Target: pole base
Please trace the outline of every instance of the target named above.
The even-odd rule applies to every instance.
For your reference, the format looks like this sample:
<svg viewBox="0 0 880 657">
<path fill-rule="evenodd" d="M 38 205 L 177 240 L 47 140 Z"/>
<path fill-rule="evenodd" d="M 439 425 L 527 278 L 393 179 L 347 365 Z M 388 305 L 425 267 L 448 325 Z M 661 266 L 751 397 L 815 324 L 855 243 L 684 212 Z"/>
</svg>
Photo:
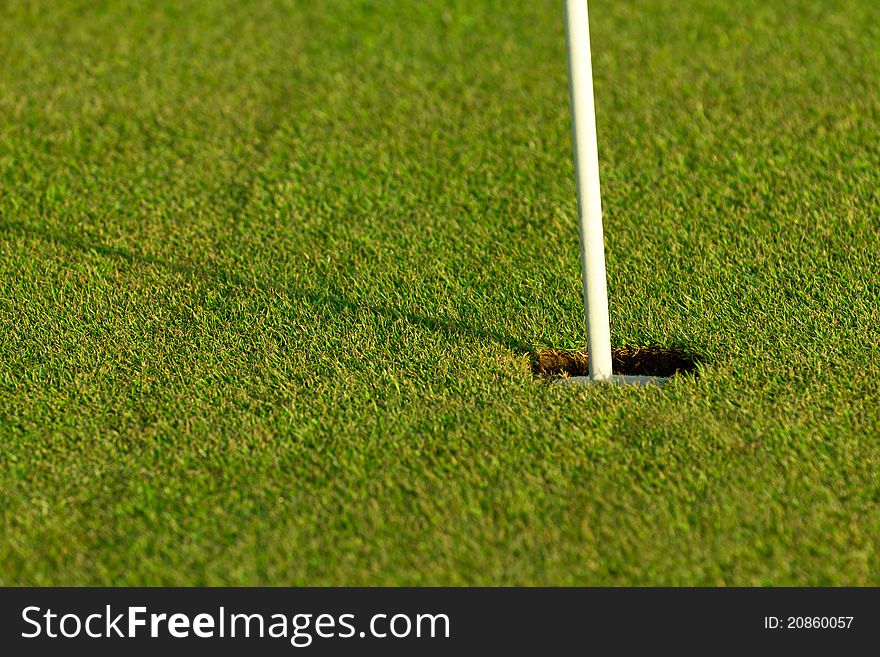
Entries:
<svg viewBox="0 0 880 657">
<path fill-rule="evenodd" d="M 639 387 L 650 386 L 663 386 L 669 381 L 669 377 L 644 376 L 634 375 L 612 375 L 610 379 L 602 380 L 594 380 L 587 376 L 576 376 L 557 379 L 553 382 L 565 385 L 599 385 L 606 384 L 622 386 L 635 386 Z"/>
</svg>

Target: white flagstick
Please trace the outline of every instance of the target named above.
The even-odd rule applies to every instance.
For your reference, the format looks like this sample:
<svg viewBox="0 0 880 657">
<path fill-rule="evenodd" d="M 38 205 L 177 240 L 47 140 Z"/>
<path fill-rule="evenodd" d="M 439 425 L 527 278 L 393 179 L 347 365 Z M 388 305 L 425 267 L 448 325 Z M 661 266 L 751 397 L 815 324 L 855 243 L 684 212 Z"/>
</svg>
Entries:
<svg viewBox="0 0 880 657">
<path fill-rule="evenodd" d="M 609 381 L 612 377 L 612 365 L 601 203 L 598 153 L 589 31 L 587 0 L 565 0 L 565 17 L 569 68 L 574 158 L 578 201 L 580 242 L 584 299 L 589 357 L 589 376 L 592 381 Z"/>
<path fill-rule="evenodd" d="M 589 377 L 572 377 L 562 380 L 566 383 L 597 383 L 610 382 L 622 385 L 662 385 L 669 380 L 664 377 L 629 375 L 613 375 L 611 351 L 599 170 L 587 0 L 565 0 L 565 17 L 569 66 L 574 157 L 578 201 L 580 242 L 584 299 L 589 357 Z"/>
</svg>

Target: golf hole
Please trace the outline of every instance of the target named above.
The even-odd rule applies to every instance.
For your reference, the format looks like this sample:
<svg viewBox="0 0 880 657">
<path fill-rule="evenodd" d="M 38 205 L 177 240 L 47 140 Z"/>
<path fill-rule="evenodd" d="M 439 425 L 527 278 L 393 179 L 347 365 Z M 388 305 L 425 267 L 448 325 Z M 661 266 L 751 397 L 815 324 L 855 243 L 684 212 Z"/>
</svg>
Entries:
<svg viewBox="0 0 880 657">
<path fill-rule="evenodd" d="M 612 349 L 612 358 L 613 370 L 616 375 L 669 378 L 683 374 L 696 374 L 698 364 L 702 359 L 677 349 L 660 347 L 625 347 L 618 349 Z M 589 359 L 587 351 L 573 350 L 544 349 L 533 355 L 532 364 L 534 375 L 543 378 L 556 378 L 583 377 L 589 375 Z"/>
</svg>

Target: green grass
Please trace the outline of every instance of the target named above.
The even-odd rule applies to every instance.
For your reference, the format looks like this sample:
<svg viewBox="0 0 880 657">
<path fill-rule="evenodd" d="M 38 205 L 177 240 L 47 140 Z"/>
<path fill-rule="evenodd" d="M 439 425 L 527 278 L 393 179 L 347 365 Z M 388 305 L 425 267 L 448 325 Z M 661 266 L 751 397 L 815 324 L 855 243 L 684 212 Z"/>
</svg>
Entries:
<svg viewBox="0 0 880 657">
<path fill-rule="evenodd" d="M 662 389 L 565 388 L 533 379 L 529 349 L 583 347 L 583 331 L 561 3 L 491 0 L 147 1 L 0 0 L 0 584 L 361 584 L 880 585 L 880 5 L 874 0 L 664 0 L 591 3 L 613 342 L 679 346 L 705 358 L 698 379 L 681 379 Z"/>
</svg>

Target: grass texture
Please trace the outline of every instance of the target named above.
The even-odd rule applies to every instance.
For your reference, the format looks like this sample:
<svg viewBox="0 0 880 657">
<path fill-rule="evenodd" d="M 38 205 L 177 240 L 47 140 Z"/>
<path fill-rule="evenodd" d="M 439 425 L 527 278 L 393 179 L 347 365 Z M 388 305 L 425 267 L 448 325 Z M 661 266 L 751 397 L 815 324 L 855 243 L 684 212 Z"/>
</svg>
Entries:
<svg viewBox="0 0 880 657">
<path fill-rule="evenodd" d="M 656 390 L 551 386 L 530 369 L 535 350 L 584 348 L 562 11 L 558 0 L 338 0 L 170 1 L 0 0 L 0 583 L 48 585 L 879 585 L 880 569 L 880 6 L 875 0 L 657 0 L 590 3 L 614 347 L 656 345 L 700 356 L 700 371 Z"/>
</svg>

